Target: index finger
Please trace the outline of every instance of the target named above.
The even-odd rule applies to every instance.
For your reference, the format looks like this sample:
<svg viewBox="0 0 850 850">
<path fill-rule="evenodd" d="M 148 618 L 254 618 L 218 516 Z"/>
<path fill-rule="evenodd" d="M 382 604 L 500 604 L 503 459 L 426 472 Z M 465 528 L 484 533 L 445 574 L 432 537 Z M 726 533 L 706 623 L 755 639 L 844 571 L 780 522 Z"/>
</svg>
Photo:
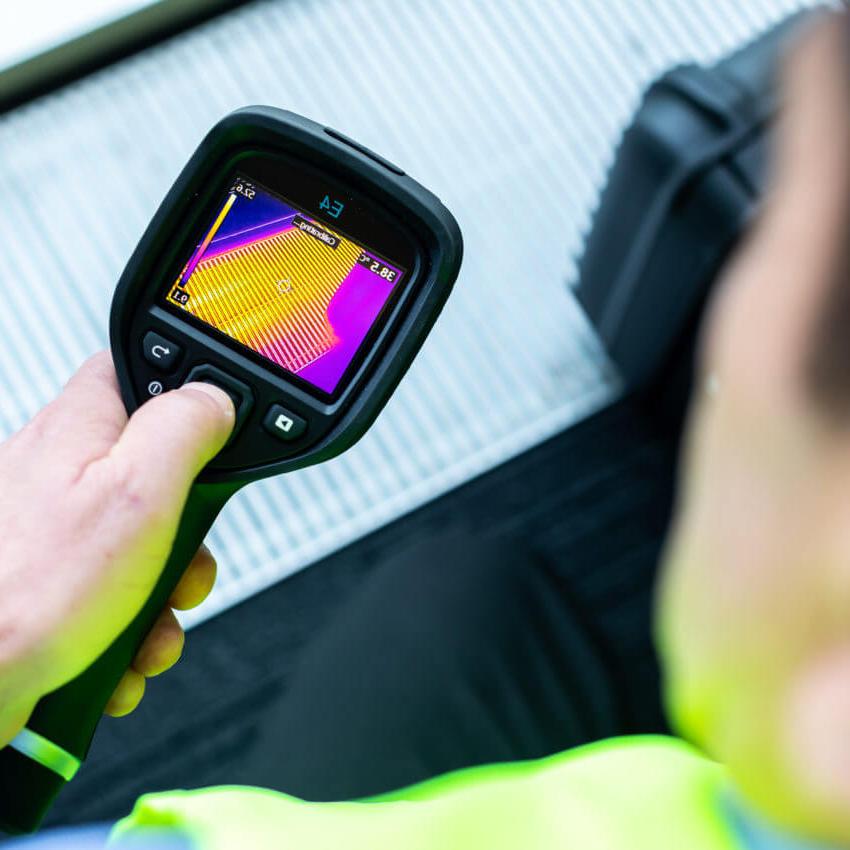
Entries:
<svg viewBox="0 0 850 850">
<path fill-rule="evenodd" d="M 108 452 L 122 434 L 128 419 L 120 393 L 111 355 L 106 351 L 101 351 L 88 359 L 70 379 L 58 397 L 41 411 L 24 429 L 23 438 L 38 441 L 38 452 L 51 451 L 53 456 L 82 468 Z"/>
</svg>

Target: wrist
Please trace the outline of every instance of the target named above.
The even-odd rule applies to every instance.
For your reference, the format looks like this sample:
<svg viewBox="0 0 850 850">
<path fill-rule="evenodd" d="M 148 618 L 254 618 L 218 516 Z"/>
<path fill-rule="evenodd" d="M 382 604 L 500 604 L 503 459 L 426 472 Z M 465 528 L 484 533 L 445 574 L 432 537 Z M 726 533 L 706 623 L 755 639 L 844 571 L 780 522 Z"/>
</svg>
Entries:
<svg viewBox="0 0 850 850">
<path fill-rule="evenodd" d="M 49 689 L 45 658 L 48 641 L 45 628 L 38 628 L 38 623 L 43 621 L 31 600 L 24 600 L 21 594 L 3 592 L 0 607 L 0 745 L 5 745 L 24 725 L 39 697 Z"/>
<path fill-rule="evenodd" d="M 45 680 L 42 672 L 44 668 L 43 657 L 28 641 L 7 639 L 4 635 L 0 640 L 0 748 L 4 747 L 24 728 L 40 697 L 50 689 L 42 684 Z"/>
<path fill-rule="evenodd" d="M 35 707 L 35 700 L 27 700 L 14 705 L 3 705 L 0 709 L 0 748 L 7 746 L 22 730 L 26 725 Z"/>
</svg>

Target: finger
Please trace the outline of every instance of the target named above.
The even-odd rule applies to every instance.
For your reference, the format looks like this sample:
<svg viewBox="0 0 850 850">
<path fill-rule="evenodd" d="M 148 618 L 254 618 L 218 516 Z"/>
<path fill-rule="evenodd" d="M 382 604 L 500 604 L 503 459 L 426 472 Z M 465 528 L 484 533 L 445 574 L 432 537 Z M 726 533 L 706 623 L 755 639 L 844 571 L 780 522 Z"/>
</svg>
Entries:
<svg viewBox="0 0 850 850">
<path fill-rule="evenodd" d="M 74 460 L 75 465 L 84 465 L 106 454 L 122 433 L 127 423 L 127 415 L 120 394 L 114 367 L 109 352 L 103 351 L 89 358 L 71 378 L 59 396 L 39 413 L 27 427 L 27 436 L 36 438 L 43 447 Z"/>
<path fill-rule="evenodd" d="M 827 297 L 837 281 L 836 268 L 845 247 L 850 191 L 850 92 L 847 87 L 849 38 L 847 32 L 847 16 L 832 13 L 819 16 L 789 55 L 782 76 L 783 106 L 777 128 L 772 182 L 763 214 L 752 236 L 739 251 L 712 310 L 713 319 L 703 365 L 710 372 L 719 374 L 724 385 L 735 382 L 749 392 L 760 393 L 762 388 L 807 390 L 811 377 L 811 353 L 816 342 L 824 339 L 818 328 L 825 314 L 834 311 Z"/>
<path fill-rule="evenodd" d="M 235 424 L 235 410 L 232 400 L 223 390 L 208 384 L 192 383 L 154 398 L 143 405 L 131 417 L 110 458 L 119 473 L 119 477 L 132 479 L 140 494 L 150 504 L 157 504 L 161 508 L 182 504 L 189 486 L 199 472 L 224 446 Z"/>
<path fill-rule="evenodd" d="M 203 544 L 187 568 L 172 594 L 168 603 L 170 607 L 179 610 L 188 610 L 201 604 L 207 597 L 214 586 L 217 570 L 216 562 L 212 554 Z"/>
<path fill-rule="evenodd" d="M 120 433 L 126 423 L 127 417 L 124 405 L 121 399 L 117 378 L 111 354 L 107 351 L 101 351 L 89 357 L 69 380 L 59 398 L 63 412 L 76 417 L 90 415 L 99 422 L 110 425 Z"/>
<path fill-rule="evenodd" d="M 808 229 L 809 252 L 821 250 L 820 266 L 814 266 L 815 276 L 810 280 L 812 311 L 806 318 L 809 343 L 803 369 L 804 383 L 820 412 L 828 415 L 833 424 L 844 426 L 850 418 L 850 352 L 846 343 L 846 330 L 850 316 L 850 125 L 850 16 L 846 11 L 821 27 L 797 58 L 797 65 L 787 85 L 798 87 L 794 97 L 800 115 L 797 125 L 786 134 L 789 193 L 793 189 L 802 202 L 808 184 L 808 194 L 815 197 L 801 213 L 813 216 Z M 811 125 L 808 129 L 802 125 L 805 110 Z M 804 147 L 818 146 L 806 158 Z M 804 158 L 811 161 L 803 168 Z"/>
<path fill-rule="evenodd" d="M 804 386 L 819 385 L 837 369 L 846 377 L 850 372 L 850 358 L 845 353 L 846 323 L 850 318 L 847 241 L 850 206 L 850 87 L 847 82 L 850 69 L 850 20 L 846 13 L 825 15 L 814 25 L 788 59 L 783 76 L 785 106 L 779 124 L 775 189 L 758 239 L 765 259 L 773 251 L 772 274 L 753 275 L 754 284 L 762 288 L 761 306 L 768 311 L 763 320 L 775 316 L 779 324 L 776 334 L 796 359 L 795 376 Z M 769 300 L 780 303 L 775 307 L 768 307 Z"/>
<path fill-rule="evenodd" d="M 782 84 L 784 104 L 779 121 L 776 157 L 776 203 L 771 204 L 769 221 L 793 219 L 795 242 L 814 257 L 831 245 L 831 222 L 796 214 L 797 209 L 823 214 L 831 212 L 840 216 L 846 211 L 849 159 L 846 143 L 850 135 L 847 75 L 849 42 L 847 14 L 821 15 L 788 57 L 783 67 Z M 793 200 L 792 208 L 785 204 L 785 200 Z M 799 225 L 805 223 L 801 234 Z"/>
<path fill-rule="evenodd" d="M 106 706 L 105 713 L 113 717 L 122 717 L 132 712 L 137 707 L 144 695 L 145 687 L 145 677 L 133 669 L 129 669 L 125 673 Z"/>
<path fill-rule="evenodd" d="M 185 641 L 185 635 L 172 610 L 168 608 L 162 613 L 141 646 L 134 659 L 132 667 L 136 672 L 147 678 L 156 676 L 164 672 L 176 664 L 182 653 Z"/>
</svg>

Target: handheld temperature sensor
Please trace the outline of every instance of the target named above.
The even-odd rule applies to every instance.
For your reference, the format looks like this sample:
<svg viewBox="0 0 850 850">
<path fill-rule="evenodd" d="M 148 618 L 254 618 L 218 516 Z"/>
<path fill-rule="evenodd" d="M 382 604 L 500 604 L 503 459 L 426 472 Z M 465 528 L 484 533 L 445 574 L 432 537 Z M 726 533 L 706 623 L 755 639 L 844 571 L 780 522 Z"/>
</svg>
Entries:
<svg viewBox="0 0 850 850">
<path fill-rule="evenodd" d="M 40 700 L 24 730 L 0 754 L 0 826 L 13 833 L 36 829 L 56 795 L 81 764 L 108 699 L 224 503 L 247 482 L 325 461 L 353 445 L 371 425 L 416 355 L 446 301 L 460 267 L 463 241 L 456 221 L 439 200 L 394 165 L 336 131 L 274 108 L 254 107 L 233 112 L 212 129 L 183 170 L 148 227 L 119 282 L 112 306 L 110 331 L 112 351 L 124 401 L 130 414 L 151 397 L 197 379 L 215 384 L 232 396 L 237 412 L 234 436 L 193 485 L 168 562 L 145 608 L 103 656 L 76 679 Z"/>
</svg>

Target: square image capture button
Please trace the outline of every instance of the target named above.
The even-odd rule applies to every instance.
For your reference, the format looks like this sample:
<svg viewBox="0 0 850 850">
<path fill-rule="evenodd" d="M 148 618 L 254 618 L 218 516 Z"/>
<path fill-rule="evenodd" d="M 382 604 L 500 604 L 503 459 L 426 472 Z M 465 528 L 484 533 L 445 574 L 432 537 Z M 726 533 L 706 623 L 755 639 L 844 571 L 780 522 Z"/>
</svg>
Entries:
<svg viewBox="0 0 850 850">
<path fill-rule="evenodd" d="M 175 368 L 182 354 L 181 346 L 153 331 L 149 331 L 143 338 L 143 356 L 150 365 L 163 372 L 170 372 Z"/>
<path fill-rule="evenodd" d="M 303 435 L 307 429 L 307 421 L 279 405 L 272 405 L 269 410 L 264 420 L 264 427 L 271 434 L 284 441 L 294 441 Z"/>
</svg>

